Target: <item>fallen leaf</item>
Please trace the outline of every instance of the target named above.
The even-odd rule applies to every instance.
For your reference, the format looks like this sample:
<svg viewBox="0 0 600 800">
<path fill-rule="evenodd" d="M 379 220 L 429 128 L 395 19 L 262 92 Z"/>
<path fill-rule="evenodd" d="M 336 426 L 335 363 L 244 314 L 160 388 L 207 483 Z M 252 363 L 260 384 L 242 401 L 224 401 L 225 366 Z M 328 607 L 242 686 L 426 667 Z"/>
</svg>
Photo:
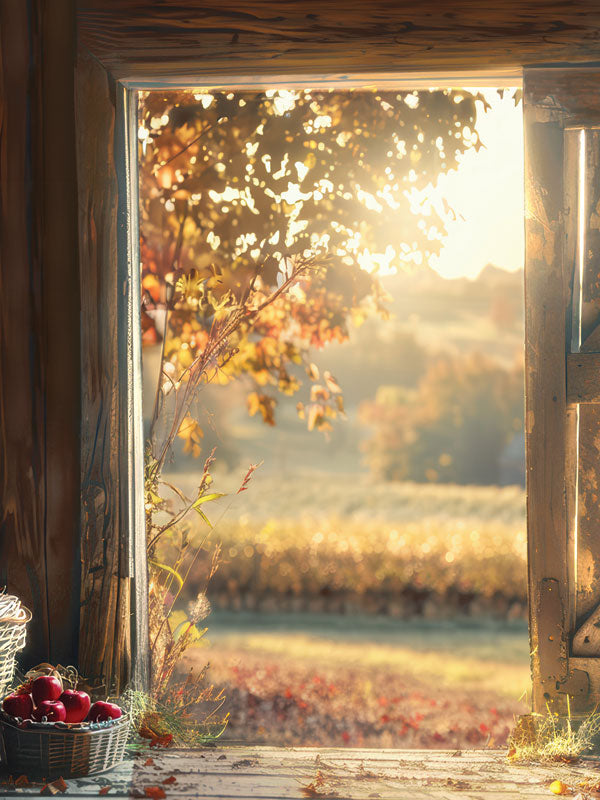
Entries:
<svg viewBox="0 0 600 800">
<path fill-rule="evenodd" d="M 175 783 L 177 781 L 176 777 L 172 775 L 164 780 L 163 783 L 167 785 Z"/>
<path fill-rule="evenodd" d="M 55 796 L 62 793 L 66 792 L 68 787 L 66 783 L 62 777 L 59 777 L 58 779 L 45 785 L 40 792 L 41 795 L 50 796 Z"/>
<path fill-rule="evenodd" d="M 254 766 L 259 763 L 257 759 L 243 759 L 233 763 L 231 766 L 232 769 L 238 769 L 243 767 L 247 767 Z"/>
<path fill-rule="evenodd" d="M 322 790 L 316 787 L 314 783 L 311 783 L 306 786 L 301 788 L 301 792 L 304 797 L 313 798 L 320 798 L 324 799 L 331 798 L 337 798 L 340 796 L 337 792 L 328 790 L 326 789 Z"/>
<path fill-rule="evenodd" d="M 167 797 L 163 789 L 159 786 L 154 786 L 148 786 L 144 788 L 144 792 L 146 797 L 152 800 L 162 800 Z"/>
<path fill-rule="evenodd" d="M 103 796 L 107 795 L 110 790 L 112 787 L 109 785 L 102 787 L 99 791 L 99 795 Z"/>
<path fill-rule="evenodd" d="M 149 758 L 148 757 L 144 763 L 144 766 L 154 766 L 155 764 L 154 759 L 150 757 Z"/>
<path fill-rule="evenodd" d="M 313 798 L 320 798 L 324 799 L 329 798 L 335 798 L 339 797 L 338 793 L 326 787 L 327 781 L 320 770 L 317 770 L 315 780 L 305 786 L 301 787 L 301 792 L 304 797 Z"/>
<path fill-rule="evenodd" d="M 164 734 L 166 735 L 156 736 L 152 739 L 150 743 L 150 747 L 167 747 L 172 744 L 173 738 L 173 734 Z"/>
</svg>

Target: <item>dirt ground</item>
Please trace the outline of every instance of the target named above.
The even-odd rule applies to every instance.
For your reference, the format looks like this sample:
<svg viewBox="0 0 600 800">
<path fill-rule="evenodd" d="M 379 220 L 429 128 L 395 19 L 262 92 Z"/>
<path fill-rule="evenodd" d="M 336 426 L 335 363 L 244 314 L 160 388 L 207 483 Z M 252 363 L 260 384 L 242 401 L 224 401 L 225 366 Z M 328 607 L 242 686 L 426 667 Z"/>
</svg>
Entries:
<svg viewBox="0 0 600 800">
<path fill-rule="evenodd" d="M 529 651 L 526 625 L 517 620 L 511 623 L 471 619 L 437 622 L 427 620 L 407 622 L 382 618 L 354 618 L 320 615 L 216 613 L 208 620 L 211 648 L 194 651 L 190 658 L 195 665 L 211 661 L 210 681 L 225 689 L 230 720 L 224 739 L 284 745 L 416 748 L 460 748 L 503 747 L 517 715 L 526 712 L 529 681 Z"/>
</svg>

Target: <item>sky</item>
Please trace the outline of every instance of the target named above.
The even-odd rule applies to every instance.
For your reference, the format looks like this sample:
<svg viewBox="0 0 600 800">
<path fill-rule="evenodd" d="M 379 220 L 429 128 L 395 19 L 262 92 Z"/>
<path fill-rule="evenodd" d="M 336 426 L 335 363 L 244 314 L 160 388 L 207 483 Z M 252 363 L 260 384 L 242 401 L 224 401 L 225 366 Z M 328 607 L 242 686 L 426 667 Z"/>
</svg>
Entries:
<svg viewBox="0 0 600 800">
<path fill-rule="evenodd" d="M 484 93 L 493 108 L 486 113 L 482 113 L 482 105 L 478 104 L 477 130 L 485 147 L 477 152 L 472 148 L 463 154 L 459 169 L 440 176 L 436 188 L 429 194 L 437 206 L 443 195 L 457 214 L 457 220 L 447 222 L 448 234 L 439 257 L 433 257 L 429 265 L 445 278 L 466 277 L 474 279 L 489 262 L 510 271 L 522 268 L 524 247 L 524 201 L 522 103 L 516 106 L 513 99 L 514 89 L 507 90 L 502 100 L 495 89 L 484 89 Z"/>
</svg>

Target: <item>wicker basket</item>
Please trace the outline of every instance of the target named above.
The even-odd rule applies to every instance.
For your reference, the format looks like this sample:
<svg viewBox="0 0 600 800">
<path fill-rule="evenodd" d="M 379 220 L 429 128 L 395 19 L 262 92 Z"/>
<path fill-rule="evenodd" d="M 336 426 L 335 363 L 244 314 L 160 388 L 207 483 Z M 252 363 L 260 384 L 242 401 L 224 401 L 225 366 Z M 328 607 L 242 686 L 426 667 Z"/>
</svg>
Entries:
<svg viewBox="0 0 600 800">
<path fill-rule="evenodd" d="M 15 654 L 25 646 L 26 634 L 26 625 L 32 618 L 31 612 L 20 603 L 19 599 L 11 595 L 0 593 L 0 697 L 4 696 L 13 679 L 15 664 Z"/>
<path fill-rule="evenodd" d="M 52 780 L 59 777 L 72 778 L 96 774 L 111 769 L 123 760 L 129 729 L 129 717 L 125 715 L 118 719 L 104 722 L 73 725 L 62 723 L 28 722 L 28 728 L 19 728 L 14 719 L 0 711 L 0 726 L 3 742 L 3 761 L 6 769 L 13 775 L 24 774 Z"/>
</svg>

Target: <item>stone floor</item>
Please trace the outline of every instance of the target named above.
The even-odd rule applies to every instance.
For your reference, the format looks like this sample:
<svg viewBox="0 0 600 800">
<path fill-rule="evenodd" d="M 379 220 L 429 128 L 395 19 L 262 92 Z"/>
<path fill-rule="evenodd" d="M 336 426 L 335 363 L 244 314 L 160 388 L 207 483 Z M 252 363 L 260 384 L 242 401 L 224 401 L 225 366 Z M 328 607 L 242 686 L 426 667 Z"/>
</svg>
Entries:
<svg viewBox="0 0 600 800">
<path fill-rule="evenodd" d="M 217 798 L 262 800 L 314 798 L 410 800 L 534 800 L 552 797 L 549 787 L 553 780 L 562 780 L 578 800 L 600 797 L 600 793 L 588 793 L 581 785 L 587 779 L 600 782 L 600 758 L 589 758 L 576 765 L 522 766 L 507 764 L 505 751 L 492 750 L 448 751 L 366 750 L 315 748 L 276 748 L 260 746 L 230 746 L 190 751 L 174 749 L 148 750 L 109 772 L 89 778 L 66 781 L 66 788 L 58 783 L 45 787 L 41 784 L 16 786 L 0 775 L 0 798 L 40 795 L 75 798 L 106 796 L 110 798 L 199 799 Z"/>
</svg>

